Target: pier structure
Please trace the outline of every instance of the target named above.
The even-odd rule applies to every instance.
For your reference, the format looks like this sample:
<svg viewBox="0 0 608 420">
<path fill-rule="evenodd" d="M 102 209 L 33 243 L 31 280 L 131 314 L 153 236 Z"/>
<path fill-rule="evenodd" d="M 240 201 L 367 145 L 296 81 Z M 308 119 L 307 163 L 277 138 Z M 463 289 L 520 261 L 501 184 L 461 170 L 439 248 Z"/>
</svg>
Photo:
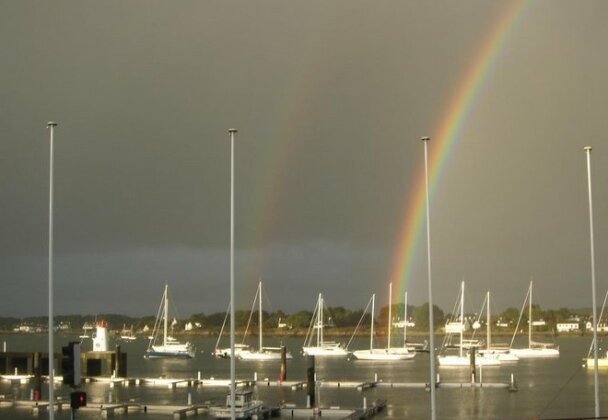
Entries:
<svg viewBox="0 0 608 420">
<path fill-rule="evenodd" d="M 16 381 L 26 383 L 33 379 L 49 375 L 48 353 L 36 352 L 0 352 L 0 377 L 4 380 Z M 127 354 L 121 351 L 118 345 L 114 351 L 93 351 L 81 353 L 82 377 L 114 377 L 127 378 Z M 55 370 L 61 373 L 60 368 L 63 355 L 59 354 L 53 354 Z M 59 380 L 62 378 L 53 378 Z"/>
</svg>

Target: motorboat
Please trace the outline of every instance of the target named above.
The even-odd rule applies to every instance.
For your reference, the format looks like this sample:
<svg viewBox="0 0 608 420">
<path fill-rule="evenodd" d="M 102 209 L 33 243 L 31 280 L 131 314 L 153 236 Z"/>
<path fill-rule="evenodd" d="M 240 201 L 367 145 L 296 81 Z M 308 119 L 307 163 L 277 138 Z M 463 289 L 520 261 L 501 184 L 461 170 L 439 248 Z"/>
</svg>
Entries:
<svg viewBox="0 0 608 420">
<path fill-rule="evenodd" d="M 235 395 L 234 410 L 236 419 L 250 419 L 261 415 L 263 408 L 263 401 L 253 399 L 253 391 L 249 390 L 236 390 Z M 231 395 L 229 393 L 226 398 L 226 402 L 225 406 L 213 406 L 209 407 L 209 414 L 212 418 L 219 419 L 231 419 L 232 413 Z"/>
</svg>

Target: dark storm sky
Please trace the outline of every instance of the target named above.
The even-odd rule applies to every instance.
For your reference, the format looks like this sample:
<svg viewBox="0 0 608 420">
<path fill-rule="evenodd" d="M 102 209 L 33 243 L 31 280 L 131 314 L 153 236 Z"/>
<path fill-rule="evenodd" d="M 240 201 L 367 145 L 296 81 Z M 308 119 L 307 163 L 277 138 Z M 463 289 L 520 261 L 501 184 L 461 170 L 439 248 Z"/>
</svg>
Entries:
<svg viewBox="0 0 608 420">
<path fill-rule="evenodd" d="M 478 51 L 507 6 L 507 2 L 465 1 L 160 2 L 19 1 L 0 4 L 0 275 L 3 299 L 0 316 L 44 315 L 47 310 L 47 256 L 49 143 L 46 121 L 57 120 L 55 151 L 55 310 L 57 314 L 115 312 L 136 315 L 155 313 L 164 283 L 168 282 L 181 315 L 225 310 L 229 294 L 229 127 L 239 128 L 236 149 L 236 270 L 238 307 L 248 307 L 258 279 L 262 278 L 275 310 L 313 309 L 316 294 L 323 291 L 330 305 L 362 308 L 372 292 L 385 295 L 405 210 L 419 176 L 422 154 L 421 135 L 436 136 L 440 119 Z M 536 1 L 525 5 L 485 81 L 448 159 L 431 204 L 435 303 L 450 310 L 461 278 L 466 280 L 471 311 L 478 307 L 487 288 L 494 292 L 495 308 L 520 307 L 530 278 L 534 278 L 537 301 L 542 307 L 590 307 L 589 227 L 584 145 L 592 145 L 598 295 L 608 288 L 605 259 L 608 236 L 608 120 L 606 116 L 608 57 L 605 1 Z M 410 290 L 410 302 L 417 305 L 427 301 L 424 251 L 419 253 Z"/>
</svg>

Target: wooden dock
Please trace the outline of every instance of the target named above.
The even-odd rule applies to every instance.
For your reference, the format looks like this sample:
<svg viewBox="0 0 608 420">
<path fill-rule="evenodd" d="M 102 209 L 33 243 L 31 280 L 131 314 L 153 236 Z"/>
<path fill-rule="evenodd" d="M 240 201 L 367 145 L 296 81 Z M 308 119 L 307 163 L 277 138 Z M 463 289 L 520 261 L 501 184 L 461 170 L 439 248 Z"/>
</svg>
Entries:
<svg viewBox="0 0 608 420">
<path fill-rule="evenodd" d="M 97 382 L 107 384 L 111 387 L 117 386 L 161 386 L 170 389 L 175 389 L 179 387 L 229 387 L 230 379 L 210 377 L 205 379 L 200 376 L 196 378 L 189 378 L 147 377 L 139 378 L 129 377 L 97 376 L 83 378 L 85 382 Z M 355 389 L 362 391 L 375 387 L 384 388 L 410 388 L 429 389 L 429 383 L 421 382 L 386 382 L 376 377 L 372 380 L 363 381 L 316 379 L 317 386 L 325 388 L 338 388 Z M 255 374 L 253 379 L 240 378 L 236 380 L 237 387 L 259 386 L 264 387 L 288 387 L 294 390 L 300 390 L 307 387 L 306 381 L 284 381 L 272 380 L 268 378 L 258 379 Z M 436 387 L 448 389 L 459 388 L 487 388 L 502 389 L 507 388 L 511 391 L 518 390 L 513 376 L 509 382 L 458 382 L 454 383 L 437 381 Z M 2 375 L 3 380 L 24 384 L 30 382 L 34 377 L 30 375 Z M 54 379 L 60 383 L 62 378 L 59 376 Z"/>
</svg>

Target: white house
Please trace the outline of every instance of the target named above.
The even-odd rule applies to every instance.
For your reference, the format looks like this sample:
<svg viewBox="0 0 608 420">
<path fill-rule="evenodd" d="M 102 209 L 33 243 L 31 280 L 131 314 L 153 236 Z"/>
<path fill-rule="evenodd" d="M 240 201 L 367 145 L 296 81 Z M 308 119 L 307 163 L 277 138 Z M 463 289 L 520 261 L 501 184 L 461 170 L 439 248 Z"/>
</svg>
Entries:
<svg viewBox="0 0 608 420">
<path fill-rule="evenodd" d="M 579 326 L 578 322 L 563 322 L 561 323 L 557 323 L 556 327 L 558 332 L 568 332 L 577 331 L 579 330 Z"/>
<path fill-rule="evenodd" d="M 608 325 L 607 325 L 604 323 L 598 323 L 598 329 L 597 327 L 598 332 L 608 332 Z M 593 328 L 592 322 L 590 321 L 589 320 L 586 324 L 586 329 L 590 332 Z"/>
</svg>

